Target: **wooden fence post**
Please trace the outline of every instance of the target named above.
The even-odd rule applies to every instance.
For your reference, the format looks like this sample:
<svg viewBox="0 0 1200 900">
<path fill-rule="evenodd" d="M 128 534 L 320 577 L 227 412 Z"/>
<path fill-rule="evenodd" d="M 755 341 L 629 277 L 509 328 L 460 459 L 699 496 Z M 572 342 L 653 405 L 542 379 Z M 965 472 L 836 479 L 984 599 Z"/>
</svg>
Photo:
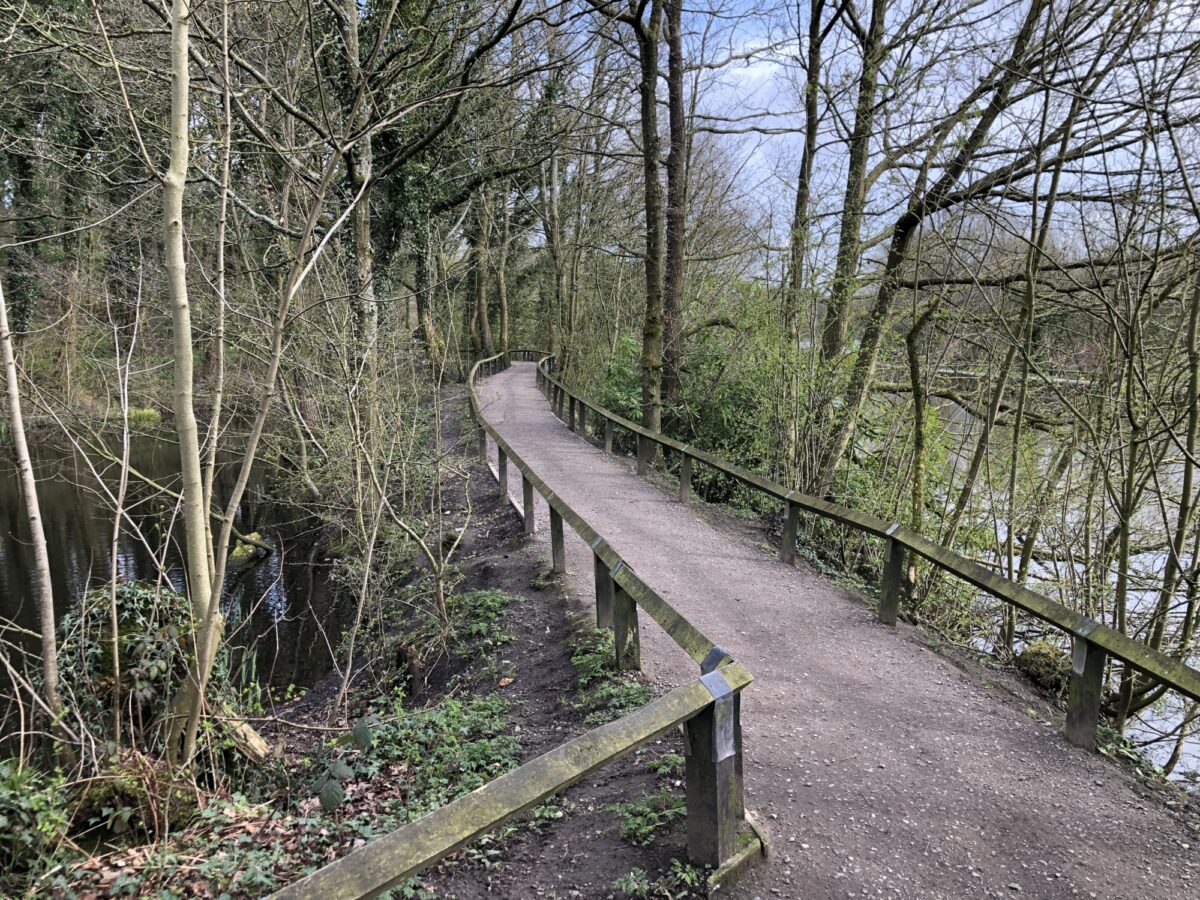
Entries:
<svg viewBox="0 0 1200 900">
<path fill-rule="evenodd" d="M 889 536 L 886 543 L 886 558 L 882 577 L 881 596 L 878 612 L 878 620 L 885 625 L 894 626 L 897 620 L 904 587 L 903 582 L 905 555 L 905 547 L 889 535 L 899 526 L 894 524 L 888 530 Z"/>
<path fill-rule="evenodd" d="M 530 536 L 534 535 L 536 531 L 536 527 L 534 501 L 534 488 L 533 484 L 526 475 L 522 473 L 524 531 L 525 535 Z"/>
<path fill-rule="evenodd" d="M 679 475 L 679 485 L 678 496 L 680 503 L 686 506 L 690 503 L 692 459 L 685 450 L 681 452 Z"/>
<path fill-rule="evenodd" d="M 596 603 L 596 622 L 597 628 L 613 630 L 614 626 L 613 613 L 615 588 L 615 584 L 607 566 L 597 553 L 594 557 L 594 568 Z"/>
<path fill-rule="evenodd" d="M 794 564 L 799 510 L 798 505 L 788 500 L 786 507 L 785 520 L 781 538 L 780 555 L 781 561 L 788 565 Z"/>
<path fill-rule="evenodd" d="M 733 856 L 736 848 L 736 830 L 744 804 L 739 777 L 739 750 L 737 737 L 740 731 L 738 699 L 718 669 L 700 678 L 714 695 L 714 703 L 685 724 L 688 857 L 694 865 L 719 867 Z"/>
<path fill-rule="evenodd" d="M 616 666 L 618 671 L 640 669 L 640 640 L 637 607 L 636 603 L 623 588 L 614 584 L 613 619 Z"/>
<path fill-rule="evenodd" d="M 612 420 L 606 417 L 604 427 L 604 450 L 605 454 L 611 455 L 613 446 L 613 424 Z"/>
<path fill-rule="evenodd" d="M 499 492 L 502 500 L 507 500 L 508 494 L 508 457 L 504 450 L 498 444 L 497 448 L 498 458 L 498 473 L 497 477 Z"/>
<path fill-rule="evenodd" d="M 568 412 L 568 419 L 567 424 L 570 431 L 575 433 L 576 429 L 576 408 L 577 404 L 576 399 L 573 395 L 569 397 Z"/>
<path fill-rule="evenodd" d="M 566 572 L 565 557 L 565 548 L 563 524 L 561 514 L 551 506 L 550 511 L 550 524 L 552 551 L 552 572 L 560 574 Z"/>
<path fill-rule="evenodd" d="M 480 462 L 486 465 L 488 460 L 487 449 L 487 434 L 485 429 L 481 425 L 477 429 L 478 451 L 478 457 Z"/>
<path fill-rule="evenodd" d="M 1103 648 L 1081 637 L 1073 636 L 1072 659 L 1064 734 L 1071 744 L 1093 750 L 1096 745 L 1096 733 L 1101 711 L 1103 694 L 1106 653 Z"/>
<path fill-rule="evenodd" d="M 637 474 L 642 475 L 646 474 L 648 467 L 650 443 L 649 439 L 639 433 L 637 436 Z"/>
</svg>

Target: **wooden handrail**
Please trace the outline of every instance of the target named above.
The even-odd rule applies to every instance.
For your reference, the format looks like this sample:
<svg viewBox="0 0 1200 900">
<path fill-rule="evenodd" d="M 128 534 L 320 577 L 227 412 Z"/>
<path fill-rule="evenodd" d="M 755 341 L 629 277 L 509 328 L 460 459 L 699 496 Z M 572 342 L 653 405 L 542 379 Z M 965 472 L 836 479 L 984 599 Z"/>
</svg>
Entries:
<svg viewBox="0 0 1200 900">
<path fill-rule="evenodd" d="M 784 529 L 793 546 L 781 548 L 783 557 L 790 561 L 794 546 L 794 515 L 797 510 L 821 516 L 888 542 L 889 565 L 885 567 L 896 583 L 885 582 L 881 618 L 894 624 L 900 589 L 898 582 L 905 550 L 922 557 L 940 569 L 1048 623 L 1071 636 L 1074 647 L 1067 730 L 1069 739 L 1084 746 L 1094 745 L 1105 657 L 1114 657 L 1189 698 L 1200 701 L 1200 671 L 1057 602 L 993 572 L 953 550 L 934 543 L 911 528 L 791 489 L 714 455 L 647 428 L 583 398 L 548 369 L 548 354 L 537 363 L 538 382 L 569 397 L 573 407 L 590 410 L 608 422 L 680 455 L 682 460 L 700 462 L 785 504 L 791 526 Z"/>
<path fill-rule="evenodd" d="M 362 847 L 273 894 L 279 900 L 375 897 L 431 866 L 482 835 L 680 724 L 687 730 L 686 786 L 689 859 L 694 863 L 719 868 L 713 878 L 722 879 L 751 858 L 746 849 L 736 850 L 737 823 L 744 817 L 740 709 L 740 694 L 753 677 L 641 580 L 597 532 L 530 469 L 480 413 L 474 382 L 480 370 L 489 374 L 507 368 L 512 356 L 536 362 L 546 355 L 540 350 L 514 350 L 477 361 L 470 371 L 468 385 L 469 406 L 478 424 L 480 457 L 486 463 L 486 436 L 496 441 L 501 465 L 498 477 L 504 488 L 508 461 L 516 464 L 526 485 L 524 517 L 531 522 L 533 487 L 546 498 L 552 516 L 568 522 L 589 543 L 597 560 L 597 572 L 630 599 L 634 640 L 636 644 L 636 616 L 631 603 L 645 609 L 700 666 L 701 676 L 613 722 L 593 729 L 458 799 Z M 617 627 L 617 663 L 622 665 L 621 628 Z M 555 558 L 561 556 L 561 531 L 555 547 Z M 757 832 L 751 843 L 765 850 Z"/>
<path fill-rule="evenodd" d="M 375 840 L 275 893 L 276 900 L 361 898 L 377 896 L 436 863 L 487 832 L 534 807 L 598 769 L 622 757 L 681 723 L 689 722 L 719 703 L 709 676 L 685 684 L 620 719 L 593 729 L 413 822 Z M 731 696 L 753 681 L 749 673 L 737 662 L 722 667 L 716 693 Z"/>
</svg>

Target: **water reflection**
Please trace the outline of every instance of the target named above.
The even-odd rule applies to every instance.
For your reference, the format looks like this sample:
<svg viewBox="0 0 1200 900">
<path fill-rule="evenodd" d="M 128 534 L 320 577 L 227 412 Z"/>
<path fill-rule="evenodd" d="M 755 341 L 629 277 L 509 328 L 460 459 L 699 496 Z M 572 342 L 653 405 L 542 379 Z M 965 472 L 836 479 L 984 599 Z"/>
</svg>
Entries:
<svg viewBox="0 0 1200 900">
<path fill-rule="evenodd" d="M 236 526 L 243 535 L 257 532 L 277 550 L 254 566 L 230 569 L 224 599 L 234 653 L 235 678 L 278 687 L 309 685 L 331 669 L 330 650 L 340 635 L 341 619 L 327 580 L 328 561 L 320 555 L 319 525 L 273 495 L 269 481 L 256 470 L 237 515 Z M 31 446 L 51 566 L 53 591 L 59 615 L 87 590 L 107 582 L 110 576 L 113 526 L 113 501 L 119 480 L 119 467 L 99 454 L 83 456 L 66 447 L 35 441 Z M 126 504 L 128 518 L 122 525 L 116 557 L 116 575 L 122 579 L 164 583 L 181 592 L 187 587 L 178 501 L 164 490 L 131 476 Z M 31 583 L 33 555 L 12 450 L 0 450 L 0 617 L 30 631 L 38 630 L 38 613 Z M 131 467 L 167 491 L 179 490 L 178 446 L 171 441 L 145 436 L 132 440 Z M 223 502 L 236 480 L 238 459 L 222 459 L 214 492 Z M 36 653 L 37 643 L 25 637 L 23 646 Z M 110 450 L 119 457 L 118 445 Z"/>
</svg>

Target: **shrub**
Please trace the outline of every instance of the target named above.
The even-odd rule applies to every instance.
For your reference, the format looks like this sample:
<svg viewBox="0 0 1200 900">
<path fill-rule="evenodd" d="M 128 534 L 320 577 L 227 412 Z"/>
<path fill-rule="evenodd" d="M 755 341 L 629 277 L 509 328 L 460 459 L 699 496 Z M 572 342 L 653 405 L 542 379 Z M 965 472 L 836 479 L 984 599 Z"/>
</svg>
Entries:
<svg viewBox="0 0 1200 900">
<path fill-rule="evenodd" d="M 172 590 L 138 582 L 117 584 L 116 599 L 118 638 L 116 645 L 120 659 L 120 693 L 126 733 L 137 736 L 143 749 L 147 748 L 152 737 L 141 728 L 160 719 L 177 686 L 185 677 L 192 650 L 186 641 L 191 629 L 191 607 L 185 596 Z M 59 656 L 63 681 L 72 685 L 83 717 L 96 734 L 108 734 L 115 685 L 113 679 L 113 645 L 110 610 L 111 585 L 87 592 L 79 603 L 61 618 Z M 224 683 L 218 672 L 213 685 Z"/>
</svg>

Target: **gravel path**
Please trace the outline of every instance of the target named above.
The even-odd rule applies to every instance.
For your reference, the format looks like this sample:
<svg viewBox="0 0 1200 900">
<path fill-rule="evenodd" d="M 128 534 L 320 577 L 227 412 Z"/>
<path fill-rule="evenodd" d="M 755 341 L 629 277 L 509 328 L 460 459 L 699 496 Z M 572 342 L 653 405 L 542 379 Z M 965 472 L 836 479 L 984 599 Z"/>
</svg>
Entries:
<svg viewBox="0 0 1200 900">
<path fill-rule="evenodd" d="M 803 568 L 789 568 L 752 542 L 699 517 L 632 472 L 627 460 L 608 457 L 556 420 L 535 384 L 533 364 L 517 364 L 479 386 L 484 415 L 548 485 L 595 527 L 646 582 L 756 675 L 743 700 L 747 806 L 770 832 L 775 850 L 769 864 L 757 866 L 731 893 L 746 898 L 918 897 L 923 898 L 1002 897 L 1200 898 L 1200 843 L 1134 780 L 1098 756 L 1072 747 L 1012 696 L 951 664 L 905 634 L 878 625 L 862 602 Z M 643 612 L 641 619 L 643 667 L 650 678 L 664 687 L 696 676 L 697 668 Z M 568 529 L 568 567 L 581 600 L 592 597 L 590 550 Z M 519 496 L 520 477 L 510 469 L 510 492 Z M 542 535 L 546 512 L 539 499 Z"/>
</svg>

